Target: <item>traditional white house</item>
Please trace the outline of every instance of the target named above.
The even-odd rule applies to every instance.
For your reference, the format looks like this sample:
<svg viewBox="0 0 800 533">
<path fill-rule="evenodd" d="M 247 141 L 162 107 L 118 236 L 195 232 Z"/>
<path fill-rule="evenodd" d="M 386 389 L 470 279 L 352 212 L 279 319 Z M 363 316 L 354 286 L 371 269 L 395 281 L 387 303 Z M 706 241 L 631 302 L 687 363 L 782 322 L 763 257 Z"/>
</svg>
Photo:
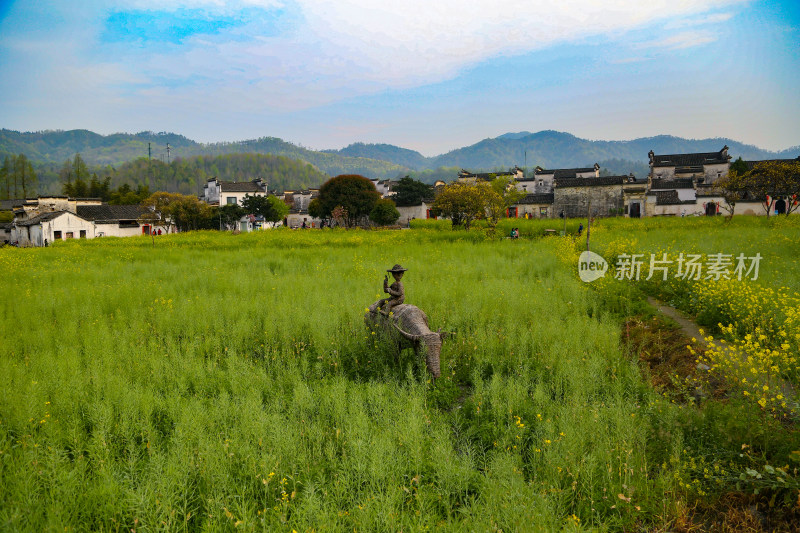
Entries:
<svg viewBox="0 0 800 533">
<path fill-rule="evenodd" d="M 593 167 L 554 169 L 544 169 L 540 166 L 534 167 L 534 172 L 532 177 L 521 177 L 517 179 L 515 183 L 518 190 L 522 190 L 528 193 L 534 193 L 539 194 L 546 193 L 550 193 L 554 191 L 556 180 L 561 179 L 584 178 L 594 178 L 599 177 L 600 166 L 597 162 Z"/>
<path fill-rule="evenodd" d="M 372 179 L 371 180 L 376 189 L 381 195 L 382 198 L 385 198 L 393 196 L 396 194 L 392 189 L 393 185 L 397 182 L 389 179 L 384 180 Z"/>
<path fill-rule="evenodd" d="M 143 213 L 147 210 L 137 205 L 105 205 L 77 206 L 77 215 L 93 223 L 96 237 L 127 237 L 150 233 L 153 229 L 151 224 L 139 223 Z M 156 233 L 160 228 L 163 234 L 169 230 L 164 227 L 155 227 Z"/>
<path fill-rule="evenodd" d="M 203 199 L 206 203 L 214 205 L 220 205 L 235 204 L 242 205 L 242 201 L 246 195 L 255 196 L 263 196 L 267 195 L 267 191 L 266 186 L 260 178 L 246 182 L 235 182 L 219 181 L 216 177 L 208 180 L 204 187 Z"/>
<path fill-rule="evenodd" d="M 11 242 L 11 232 L 13 225 L 12 223 L 0 223 L 0 246 L 8 242 Z"/>
<path fill-rule="evenodd" d="M 311 216 L 308 212 L 308 207 L 311 201 L 315 199 L 319 196 L 319 189 L 307 189 L 296 191 L 289 190 L 284 191 L 283 200 L 289 206 L 290 210 L 284 220 L 284 225 L 292 229 L 301 228 L 305 225 L 306 228 L 320 228 L 322 220 Z"/>
<path fill-rule="evenodd" d="M 548 218 L 552 216 L 553 212 L 554 196 L 553 192 L 547 193 L 530 193 L 525 196 L 515 205 L 509 208 L 508 215 L 511 218 Z"/>
<path fill-rule="evenodd" d="M 438 218 L 431 214 L 431 207 L 429 202 L 422 201 L 419 205 L 413 206 L 397 206 L 396 208 L 400 214 L 396 224 L 407 226 L 411 220 L 428 219 L 433 219 Z"/>
<path fill-rule="evenodd" d="M 13 211 L 15 220 L 22 221 L 48 212 L 65 211 L 76 213 L 77 206 L 102 205 L 102 200 L 99 198 L 72 198 L 65 196 L 44 196 L 36 198 L 30 198 L 18 201 L 13 204 Z"/>
<path fill-rule="evenodd" d="M 475 184 L 475 183 L 483 181 L 492 181 L 499 177 L 506 177 L 512 180 L 518 180 L 523 178 L 524 174 L 523 170 L 516 166 L 508 171 L 480 173 L 475 173 L 462 169 L 460 171 L 457 178 L 459 182 Z"/>
<path fill-rule="evenodd" d="M 66 240 L 76 238 L 95 238 L 95 228 L 92 222 L 68 211 L 54 211 L 45 213 L 23 220 L 14 222 L 11 234 L 11 240 L 18 242 L 20 246 L 46 246 L 57 240 Z"/>
<path fill-rule="evenodd" d="M 658 155 L 651 150 L 648 154 L 650 167 L 649 180 L 673 180 L 682 178 L 689 179 L 695 184 L 713 184 L 720 178 L 727 175 L 731 157 L 728 153 L 729 148 L 726 144 L 719 152 Z"/>
</svg>

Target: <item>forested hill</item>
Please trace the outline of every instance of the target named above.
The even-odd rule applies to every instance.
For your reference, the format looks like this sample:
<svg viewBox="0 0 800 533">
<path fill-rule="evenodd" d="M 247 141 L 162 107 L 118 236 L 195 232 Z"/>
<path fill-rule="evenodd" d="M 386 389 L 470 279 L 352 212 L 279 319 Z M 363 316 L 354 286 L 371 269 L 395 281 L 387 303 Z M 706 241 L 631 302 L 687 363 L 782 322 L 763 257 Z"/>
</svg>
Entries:
<svg viewBox="0 0 800 533">
<path fill-rule="evenodd" d="M 75 171 L 81 165 L 69 164 L 58 165 L 50 164 L 41 165 L 37 170 L 40 193 L 60 193 L 64 182 L 76 179 L 76 174 L 88 182 L 94 174 L 100 182 L 109 176 L 112 189 L 126 183 L 132 186 L 147 185 L 151 191 L 166 191 L 197 195 L 202 194 L 204 184 L 208 179 L 216 177 L 224 181 L 248 181 L 258 178 L 263 179 L 271 190 L 299 189 L 319 186 L 330 177 L 310 164 L 280 156 L 249 153 L 212 156 L 197 156 L 175 159 L 169 163 L 141 158 L 116 166 L 87 166 L 84 171 Z"/>
<path fill-rule="evenodd" d="M 222 179 L 253 179 L 260 176 L 280 187 L 294 188 L 319 185 L 325 176 L 354 173 L 373 178 L 396 178 L 408 174 L 432 184 L 436 179 L 453 180 L 460 168 L 476 171 L 496 171 L 516 166 L 562 168 L 589 166 L 597 162 L 608 173 L 617 175 L 632 173 L 641 178 L 648 174 L 647 155 L 650 150 L 663 154 L 717 151 L 727 144 L 733 158 L 742 157 L 747 160 L 798 157 L 800 147 L 774 152 L 726 138 L 693 140 L 664 135 L 624 141 L 592 141 L 555 131 L 508 133 L 433 157 L 426 157 L 418 152 L 391 145 L 356 143 L 339 150 L 315 151 L 272 137 L 237 142 L 202 144 L 177 134 L 144 132 L 136 134 L 101 135 L 85 130 L 24 133 L 3 129 L 0 133 L 0 158 L 8 154 L 25 154 L 32 163 L 39 178 L 41 192 L 58 192 L 57 176 L 64 162 L 79 153 L 100 179 L 110 175 L 115 183 L 127 181 L 134 186 L 148 180 L 153 188 L 196 193 L 208 177 L 217 176 Z M 232 154 L 269 154 L 296 160 L 296 168 L 283 161 L 284 171 L 277 172 L 272 181 L 254 160 L 238 158 L 224 160 L 240 163 L 239 169 L 225 163 L 212 170 L 214 157 Z M 152 155 L 150 174 L 141 174 L 147 162 L 149 142 Z M 297 176 L 292 176 L 289 168 L 301 169 Z M 316 174 L 305 168 L 309 164 L 315 166 Z M 191 177 L 185 174 L 191 170 L 198 173 Z M 164 173 L 152 173 L 154 169 L 164 169 Z"/>
<path fill-rule="evenodd" d="M 360 157 L 387 161 L 416 170 L 420 170 L 432 168 L 429 159 L 418 152 L 388 144 L 368 144 L 360 143 L 354 143 L 340 150 L 325 150 L 323 152 L 353 157 Z"/>
<path fill-rule="evenodd" d="M 0 156 L 23 153 L 37 166 L 61 164 L 79 152 L 88 166 L 115 166 L 140 158 L 148 158 L 148 143 L 150 143 L 150 155 L 154 161 L 164 161 L 195 156 L 209 156 L 251 153 L 281 156 L 311 164 L 325 174 L 332 175 L 347 173 L 361 174 L 368 177 L 394 177 L 405 170 L 405 166 L 390 162 L 310 150 L 273 137 L 265 137 L 248 141 L 202 144 L 177 134 L 145 132 L 133 134 L 122 133 L 109 135 L 101 135 L 85 130 L 30 132 L 23 133 L 2 128 L 0 132 Z M 167 154 L 167 143 L 171 148 Z"/>
<path fill-rule="evenodd" d="M 443 167 L 460 167 L 474 171 L 500 169 L 526 165 L 530 168 L 538 165 L 544 168 L 570 168 L 588 166 L 597 162 L 617 174 L 647 172 L 648 153 L 651 149 L 658 154 L 692 153 L 717 151 L 728 145 L 731 156 L 751 160 L 778 158 L 792 158 L 800 155 L 800 146 L 776 152 L 765 150 L 727 138 L 689 139 L 665 135 L 635 139 L 628 141 L 595 141 L 579 138 L 571 134 L 554 131 L 541 131 L 537 133 L 522 132 L 506 134 L 436 156 L 427 158 L 418 153 L 385 144 L 369 144 L 357 143 L 331 153 L 348 154 L 357 154 L 362 157 L 381 159 L 418 170 L 425 170 Z"/>
</svg>

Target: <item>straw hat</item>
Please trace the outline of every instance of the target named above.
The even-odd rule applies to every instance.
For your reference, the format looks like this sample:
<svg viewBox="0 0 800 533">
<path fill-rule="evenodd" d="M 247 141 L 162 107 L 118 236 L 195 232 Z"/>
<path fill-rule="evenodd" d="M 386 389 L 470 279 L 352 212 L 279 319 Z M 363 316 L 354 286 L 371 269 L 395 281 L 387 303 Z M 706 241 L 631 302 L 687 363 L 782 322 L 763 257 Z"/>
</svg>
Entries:
<svg viewBox="0 0 800 533">
<path fill-rule="evenodd" d="M 389 272 L 404 272 L 408 270 L 409 269 L 403 268 L 400 264 L 396 264 L 392 267 L 393 268 L 386 271 Z"/>
</svg>

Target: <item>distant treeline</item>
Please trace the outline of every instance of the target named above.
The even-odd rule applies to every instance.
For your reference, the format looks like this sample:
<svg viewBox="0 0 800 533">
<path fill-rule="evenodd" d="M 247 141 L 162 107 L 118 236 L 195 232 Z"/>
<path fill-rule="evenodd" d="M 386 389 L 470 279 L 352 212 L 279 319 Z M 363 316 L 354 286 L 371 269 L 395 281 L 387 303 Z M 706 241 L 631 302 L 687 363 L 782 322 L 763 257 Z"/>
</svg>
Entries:
<svg viewBox="0 0 800 533">
<path fill-rule="evenodd" d="M 298 189 L 318 186 L 328 179 L 328 175 L 308 164 L 281 156 L 248 153 L 213 156 L 198 156 L 176 159 L 170 162 L 140 158 L 118 166 L 87 166 L 80 153 L 60 165 L 39 163 L 35 168 L 39 183 L 38 192 L 44 194 L 65 194 L 69 192 L 73 195 L 84 190 L 82 183 L 86 185 L 87 195 L 92 189 L 91 182 L 107 185 L 104 190 L 109 191 L 126 184 L 133 188 L 146 188 L 151 191 L 164 191 L 195 195 L 200 195 L 207 180 L 215 177 L 224 181 L 248 181 L 259 178 L 265 181 L 271 190 Z M 71 191 L 64 187 L 74 187 Z"/>
<path fill-rule="evenodd" d="M 212 157 L 223 155 L 235 155 L 256 154 L 280 156 L 313 165 L 322 173 L 332 176 L 340 174 L 359 174 L 372 178 L 387 178 L 399 173 L 405 168 L 393 162 L 316 151 L 273 137 L 267 137 L 237 142 L 199 143 L 178 134 L 145 132 L 134 134 L 121 133 L 109 135 L 102 135 L 86 130 L 23 132 L 0 129 L 0 155 L 24 153 L 43 174 L 58 168 L 64 160 L 73 158 L 79 152 L 90 167 L 118 167 L 124 163 L 142 158 L 165 163 L 169 160 L 188 160 L 196 156 Z"/>
<path fill-rule="evenodd" d="M 36 194 L 38 181 L 37 174 L 32 163 L 24 154 L 14 155 L 13 154 L 4 156 L 0 168 L 0 200 L 22 198 Z"/>
</svg>

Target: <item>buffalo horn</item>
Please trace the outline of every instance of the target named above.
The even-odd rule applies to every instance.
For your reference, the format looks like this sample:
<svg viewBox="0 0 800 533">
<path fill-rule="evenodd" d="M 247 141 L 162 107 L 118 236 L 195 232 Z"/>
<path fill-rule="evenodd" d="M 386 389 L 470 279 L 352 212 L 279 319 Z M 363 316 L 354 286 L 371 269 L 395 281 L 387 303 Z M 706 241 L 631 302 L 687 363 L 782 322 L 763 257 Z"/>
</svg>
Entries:
<svg viewBox="0 0 800 533">
<path fill-rule="evenodd" d="M 396 329 L 406 338 L 411 341 L 417 341 L 422 337 L 419 335 L 413 335 L 402 330 L 397 324 L 393 324 Z"/>
</svg>

